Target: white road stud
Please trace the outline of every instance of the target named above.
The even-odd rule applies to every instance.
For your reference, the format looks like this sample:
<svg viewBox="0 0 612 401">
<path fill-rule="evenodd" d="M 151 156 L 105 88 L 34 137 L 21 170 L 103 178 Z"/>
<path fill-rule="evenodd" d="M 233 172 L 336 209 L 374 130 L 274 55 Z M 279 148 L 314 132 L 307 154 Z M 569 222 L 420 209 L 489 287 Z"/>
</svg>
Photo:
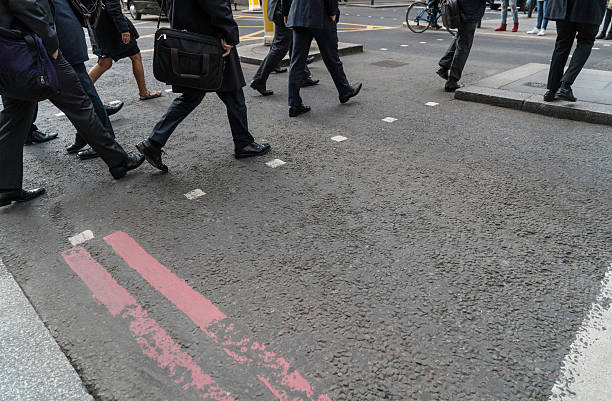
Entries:
<svg viewBox="0 0 612 401">
<path fill-rule="evenodd" d="M 434 107 L 439 105 L 439 103 L 433 102 L 428 102 L 424 104 L 426 105 L 424 106 Z"/>
<path fill-rule="evenodd" d="M 272 168 L 277 168 L 287 163 L 279 159 L 275 159 L 266 163 L 266 165 Z"/>
<path fill-rule="evenodd" d="M 399 46 L 403 47 L 407 47 L 410 45 L 406 44 L 403 44 Z"/>
<path fill-rule="evenodd" d="M 108 103 L 111 105 L 114 105 L 119 104 L 122 102 L 119 100 L 114 100 Z"/>
<path fill-rule="evenodd" d="M 600 48 L 598 47 L 593 47 L 592 50 L 600 50 Z"/>
<path fill-rule="evenodd" d="M 71 246 L 76 246 L 90 240 L 94 238 L 94 234 L 91 230 L 87 230 L 74 236 L 69 238 L 69 242 L 73 245 Z"/>
<path fill-rule="evenodd" d="M 385 48 L 380 48 L 381 51 L 386 51 L 389 49 Z"/>
<path fill-rule="evenodd" d="M 187 198 L 187 199 L 192 200 L 200 197 L 206 195 L 206 193 L 202 191 L 202 190 L 198 188 L 199 189 L 195 189 L 183 195 Z"/>
<path fill-rule="evenodd" d="M 338 136 L 331 137 L 330 139 L 337 142 L 341 142 L 346 140 L 349 138 L 342 136 L 338 135 Z"/>
<path fill-rule="evenodd" d="M 173 91 L 172 90 L 170 87 L 170 89 L 166 89 L 165 92 L 169 93 Z"/>
<path fill-rule="evenodd" d="M 390 123 L 392 123 L 398 120 L 398 119 L 391 117 L 385 117 L 387 118 L 383 118 L 382 121 Z"/>
<path fill-rule="evenodd" d="M 56 117 L 61 117 L 65 116 L 65 113 L 61 112 L 60 113 L 56 113 L 55 116 Z"/>
<path fill-rule="evenodd" d="M 428 42 L 424 41 L 422 41 L 418 43 L 422 44 L 426 44 Z"/>
<path fill-rule="evenodd" d="M 610 305 L 612 301 L 612 265 L 610 265 L 602 283 L 602 288 L 599 295 L 582 324 L 575 339 L 570 348 L 570 352 L 566 356 L 561 369 L 560 375 L 553 387 L 550 401 L 608 401 L 612 399 L 612 386 L 610 386 L 610 376 L 612 372 L 610 365 L 610 358 L 612 354 L 612 309 Z"/>
<path fill-rule="evenodd" d="M 442 41 L 445 39 L 441 38 L 438 38 L 437 41 Z"/>
</svg>

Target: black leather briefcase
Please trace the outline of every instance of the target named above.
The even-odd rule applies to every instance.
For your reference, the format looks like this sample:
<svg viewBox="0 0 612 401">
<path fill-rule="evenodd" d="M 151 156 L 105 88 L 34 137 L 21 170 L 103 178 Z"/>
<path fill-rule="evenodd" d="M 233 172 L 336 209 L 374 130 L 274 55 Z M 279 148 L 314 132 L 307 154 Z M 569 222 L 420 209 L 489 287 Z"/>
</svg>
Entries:
<svg viewBox="0 0 612 401">
<path fill-rule="evenodd" d="M 155 37 L 153 64 L 154 75 L 156 79 L 169 85 L 198 89 L 206 91 L 217 91 L 222 85 L 225 64 L 225 59 L 221 56 L 224 52 L 219 38 L 213 36 L 166 28 L 157 29 Z"/>
</svg>

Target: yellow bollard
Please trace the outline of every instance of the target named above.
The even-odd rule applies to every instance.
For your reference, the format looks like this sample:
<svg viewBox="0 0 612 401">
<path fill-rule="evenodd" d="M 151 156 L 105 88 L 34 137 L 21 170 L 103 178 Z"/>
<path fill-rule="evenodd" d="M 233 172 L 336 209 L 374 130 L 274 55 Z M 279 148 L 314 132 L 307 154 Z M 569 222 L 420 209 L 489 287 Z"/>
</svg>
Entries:
<svg viewBox="0 0 612 401">
<path fill-rule="evenodd" d="M 272 42 L 274 35 L 274 23 L 268 19 L 268 0 L 262 0 L 263 5 L 264 25 L 264 32 L 265 30 L 264 39 L 264 45 L 270 46 Z"/>
<path fill-rule="evenodd" d="M 249 0 L 249 11 L 253 12 L 254 11 L 261 11 L 261 9 L 260 0 Z"/>
</svg>

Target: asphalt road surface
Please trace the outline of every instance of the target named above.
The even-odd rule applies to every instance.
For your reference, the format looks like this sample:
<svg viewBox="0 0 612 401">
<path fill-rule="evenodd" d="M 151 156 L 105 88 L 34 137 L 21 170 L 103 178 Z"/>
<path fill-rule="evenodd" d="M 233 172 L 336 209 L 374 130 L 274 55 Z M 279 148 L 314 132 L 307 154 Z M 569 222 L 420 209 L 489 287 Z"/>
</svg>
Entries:
<svg viewBox="0 0 612 401">
<path fill-rule="evenodd" d="M 611 304 L 601 295 L 611 260 L 612 130 L 608 127 L 563 120 L 453 100 L 434 73 L 438 59 L 451 41 L 447 32 L 411 33 L 400 28 L 405 10 L 343 7 L 340 41 L 366 43 L 366 53 L 342 58 L 350 81 L 365 83 L 361 95 L 343 106 L 321 61 L 312 64 L 313 76 L 322 80 L 319 86 L 302 90 L 305 103 L 314 107 L 309 115 L 288 119 L 286 75 L 272 75 L 268 84 L 276 95 L 266 99 L 246 88 L 250 125 L 257 140 L 272 143 L 272 153 L 260 158 L 235 161 L 223 104 L 212 94 L 178 129 L 164 150 L 170 172 L 162 175 L 148 164 L 119 181 L 113 181 L 101 160 L 83 162 L 63 152 L 75 136 L 71 124 L 48 103 L 42 103 L 37 123 L 42 130 L 61 133 L 59 140 L 25 149 L 25 187 L 45 186 L 49 192 L 41 199 L 0 209 L 0 256 L 96 400 L 440 400 L 548 400 L 561 374 L 561 367 L 594 303 Z M 112 119 L 119 142 L 133 152 L 176 95 L 166 92 L 161 99 L 140 102 L 128 60 L 117 63 L 96 85 L 104 101 L 123 100 L 127 106 Z M 463 80 L 469 83 L 529 62 L 548 62 L 554 36 L 539 38 L 518 34 L 497 34 L 485 29 L 478 34 Z M 148 83 L 152 90 L 167 90 L 151 76 L 153 17 L 138 22 Z M 612 70 L 612 42 L 598 41 L 587 67 Z M 262 20 L 238 13 L 244 44 L 261 37 Z M 94 236 L 74 247 L 68 239 L 87 230 Z M 286 163 L 274 169 L 266 164 L 276 158 Z M 248 81 L 256 67 L 243 65 Z M 610 374 L 610 365 L 603 365 L 597 373 Z"/>
</svg>

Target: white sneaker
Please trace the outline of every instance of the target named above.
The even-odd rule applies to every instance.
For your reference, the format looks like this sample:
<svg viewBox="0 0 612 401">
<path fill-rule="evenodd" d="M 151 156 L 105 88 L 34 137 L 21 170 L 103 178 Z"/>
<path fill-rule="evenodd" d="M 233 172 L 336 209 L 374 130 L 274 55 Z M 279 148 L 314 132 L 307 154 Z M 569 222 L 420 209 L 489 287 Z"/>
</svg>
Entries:
<svg viewBox="0 0 612 401">
<path fill-rule="evenodd" d="M 537 34 L 537 36 L 542 36 L 546 35 L 546 31 L 544 29 L 540 30 Z"/>
<path fill-rule="evenodd" d="M 540 31 L 541 30 L 535 27 L 534 28 L 526 32 L 528 34 L 538 34 Z"/>
</svg>

